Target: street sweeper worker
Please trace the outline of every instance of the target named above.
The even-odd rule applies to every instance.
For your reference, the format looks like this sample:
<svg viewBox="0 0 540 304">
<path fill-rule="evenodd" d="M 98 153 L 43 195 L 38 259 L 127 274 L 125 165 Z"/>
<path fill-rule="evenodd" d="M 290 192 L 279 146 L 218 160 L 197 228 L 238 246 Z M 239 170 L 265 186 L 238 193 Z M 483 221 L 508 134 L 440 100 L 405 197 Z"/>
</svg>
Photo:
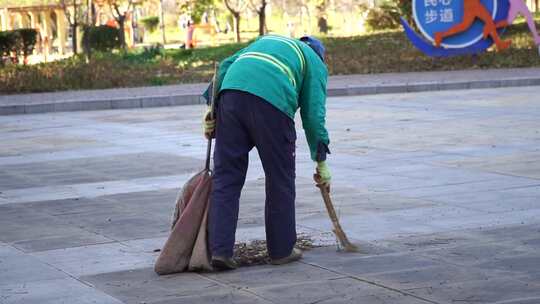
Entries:
<svg viewBox="0 0 540 304">
<path fill-rule="evenodd" d="M 294 246 L 296 242 L 295 203 L 295 147 L 296 135 L 294 117 L 299 108 L 312 160 L 316 163 L 317 183 L 329 189 L 331 177 L 326 161 L 329 142 L 328 132 L 325 126 L 327 70 L 324 60 L 324 45 L 314 37 L 303 37 L 298 40 L 275 35 L 267 35 L 259 38 L 248 46 L 222 61 L 218 69 L 215 86 L 218 94 L 213 115 L 209 109 L 203 118 L 204 131 L 207 138 L 216 137 L 213 178 L 209 215 L 209 242 L 213 267 L 218 270 L 234 269 L 238 266 L 232 258 L 239 210 L 239 200 L 248 167 L 248 155 L 253 146 L 257 149 L 265 174 L 266 199 L 265 204 L 265 226 L 268 253 L 272 264 L 283 264 L 300 259 L 303 253 Z M 205 91 L 207 100 L 212 89 Z"/>
</svg>

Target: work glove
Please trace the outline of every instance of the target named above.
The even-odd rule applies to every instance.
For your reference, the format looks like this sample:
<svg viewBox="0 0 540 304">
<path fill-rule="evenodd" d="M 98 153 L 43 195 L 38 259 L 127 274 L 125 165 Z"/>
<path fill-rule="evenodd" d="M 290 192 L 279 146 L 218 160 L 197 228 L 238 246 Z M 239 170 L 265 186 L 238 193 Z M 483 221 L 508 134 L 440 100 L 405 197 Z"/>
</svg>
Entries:
<svg viewBox="0 0 540 304">
<path fill-rule="evenodd" d="M 314 179 L 317 184 L 317 186 L 321 187 L 325 187 L 329 192 L 330 190 L 331 176 L 329 168 L 325 161 L 319 161 L 321 162 L 317 162 L 316 173 L 314 176 Z"/>
<path fill-rule="evenodd" d="M 214 117 L 213 116 L 212 110 L 209 106 L 203 118 L 203 124 L 204 136 L 208 139 L 216 138 L 215 137 L 215 131 L 216 121 Z"/>
</svg>

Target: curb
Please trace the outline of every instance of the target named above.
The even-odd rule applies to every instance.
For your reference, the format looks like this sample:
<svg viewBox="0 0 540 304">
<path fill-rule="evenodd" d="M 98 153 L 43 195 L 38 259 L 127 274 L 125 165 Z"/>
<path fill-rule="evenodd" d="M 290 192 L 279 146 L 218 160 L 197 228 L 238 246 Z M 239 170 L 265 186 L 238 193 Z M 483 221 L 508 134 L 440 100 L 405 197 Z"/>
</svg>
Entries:
<svg viewBox="0 0 540 304">
<path fill-rule="evenodd" d="M 69 100 L 40 104 L 10 105 L 0 105 L 0 115 L 7 115 L 30 114 L 57 112 L 102 110 L 143 108 L 190 105 L 203 104 L 205 101 L 200 98 L 200 94 L 178 94 L 178 95 L 134 97 L 128 98 L 83 100 Z M 398 93 L 455 90 L 477 89 L 511 87 L 532 86 L 540 86 L 540 77 L 534 77 L 532 78 L 517 78 L 493 80 L 480 80 L 461 82 L 413 82 L 402 84 L 386 84 L 363 86 L 356 86 L 334 87 L 327 90 L 328 97 L 369 95 Z"/>
<path fill-rule="evenodd" d="M 160 107 L 173 106 L 192 105 L 205 103 L 201 99 L 199 94 L 184 94 L 182 95 L 154 96 L 146 97 L 121 98 L 105 100 L 106 99 L 86 100 L 70 100 L 40 104 L 14 105 L 0 105 L 0 115 L 36 114 L 41 113 L 59 112 L 82 111 L 104 110 L 117 109 L 126 109 Z"/>
<path fill-rule="evenodd" d="M 389 85 L 365 86 L 353 86 L 345 87 L 329 88 L 327 92 L 329 97 L 346 96 L 372 95 L 379 94 L 405 93 L 414 92 L 442 91 L 451 90 L 483 89 L 490 88 L 516 87 L 535 86 L 540 86 L 540 77 L 538 78 L 525 78 L 513 79 L 491 80 L 484 80 L 461 82 L 416 82 L 397 85 L 387 84 Z"/>
</svg>

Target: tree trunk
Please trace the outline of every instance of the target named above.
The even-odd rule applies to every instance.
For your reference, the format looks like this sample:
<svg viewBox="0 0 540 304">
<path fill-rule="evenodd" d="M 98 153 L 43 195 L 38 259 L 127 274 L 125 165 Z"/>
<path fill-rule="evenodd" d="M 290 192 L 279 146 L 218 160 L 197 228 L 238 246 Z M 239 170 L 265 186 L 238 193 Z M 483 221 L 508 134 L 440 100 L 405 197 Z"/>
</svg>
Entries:
<svg viewBox="0 0 540 304">
<path fill-rule="evenodd" d="M 72 44 L 73 54 L 77 54 L 78 52 L 78 41 L 77 34 L 78 24 L 76 23 L 72 25 Z"/>
<path fill-rule="evenodd" d="M 73 15 L 72 34 L 72 47 L 74 56 L 76 53 L 77 55 L 77 32 L 78 22 L 77 17 L 78 19 L 77 12 L 78 8 L 77 7 L 77 1 L 75 0 L 73 0 L 73 4 L 74 10 Z"/>
<path fill-rule="evenodd" d="M 162 42 L 165 47 L 166 42 L 165 23 L 163 7 L 163 0 L 160 0 L 159 10 L 160 16 L 160 27 L 162 35 Z"/>
<path fill-rule="evenodd" d="M 266 6 L 266 1 L 263 1 L 261 7 L 262 8 L 258 11 L 259 15 L 259 36 L 261 36 L 265 35 L 266 14 L 265 10 Z"/>
<path fill-rule="evenodd" d="M 95 26 L 96 22 L 95 17 L 96 19 L 95 11 L 95 7 L 93 1 L 95 0 L 87 0 L 86 5 L 87 3 L 86 11 L 87 9 L 86 24 L 91 26 Z"/>
<path fill-rule="evenodd" d="M 125 50 L 127 48 L 125 36 L 125 16 L 120 16 L 117 21 L 119 25 L 119 38 L 122 49 L 124 49 Z"/>
<path fill-rule="evenodd" d="M 241 42 L 240 31 L 240 13 L 236 12 L 234 13 L 233 14 L 234 25 L 236 36 L 236 42 Z"/>
</svg>

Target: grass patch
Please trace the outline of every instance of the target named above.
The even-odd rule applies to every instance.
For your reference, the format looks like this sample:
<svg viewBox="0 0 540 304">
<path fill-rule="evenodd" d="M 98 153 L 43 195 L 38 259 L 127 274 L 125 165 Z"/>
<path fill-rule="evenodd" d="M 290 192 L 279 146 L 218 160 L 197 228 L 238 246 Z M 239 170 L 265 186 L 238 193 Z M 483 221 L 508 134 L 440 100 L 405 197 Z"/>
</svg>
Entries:
<svg viewBox="0 0 540 304">
<path fill-rule="evenodd" d="M 210 79 L 213 71 L 213 63 L 223 59 L 244 47 L 248 44 L 241 43 L 189 50 L 167 50 L 152 48 L 135 50 L 127 53 L 97 54 L 87 63 L 83 57 L 74 57 L 60 61 L 29 66 L 20 66 L 10 65 L 0 68 L 0 93 L 17 93 L 109 88 L 175 84 L 182 83 L 205 82 Z M 378 73 L 470 69 L 531 67 L 540 65 L 540 56 L 525 22 L 521 22 L 510 27 L 504 35 L 504 39 L 512 39 L 513 43 L 510 49 L 500 53 L 491 50 L 478 56 L 465 56 L 449 58 L 432 58 L 425 56 L 415 49 L 402 31 L 390 31 L 345 38 L 324 38 L 327 49 L 327 64 L 331 75 L 363 74 Z"/>
</svg>

